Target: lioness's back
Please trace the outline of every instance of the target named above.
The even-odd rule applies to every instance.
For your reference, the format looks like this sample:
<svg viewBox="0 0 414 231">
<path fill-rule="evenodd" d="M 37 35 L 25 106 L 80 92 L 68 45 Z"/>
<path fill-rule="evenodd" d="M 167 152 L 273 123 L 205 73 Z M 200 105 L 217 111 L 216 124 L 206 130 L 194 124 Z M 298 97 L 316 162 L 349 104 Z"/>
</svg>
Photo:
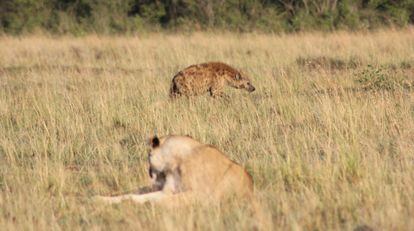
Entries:
<svg viewBox="0 0 414 231">
<path fill-rule="evenodd" d="M 203 193 L 217 197 L 221 197 L 234 194 L 241 196 L 250 196 L 253 191 L 253 182 L 251 176 L 245 171 L 243 167 L 227 158 L 224 154 L 214 147 L 210 145 L 202 145 L 194 150 L 194 153 L 191 155 L 183 162 L 181 167 L 183 179 L 183 184 L 188 187 L 191 187 L 191 190 L 199 193 Z"/>
</svg>

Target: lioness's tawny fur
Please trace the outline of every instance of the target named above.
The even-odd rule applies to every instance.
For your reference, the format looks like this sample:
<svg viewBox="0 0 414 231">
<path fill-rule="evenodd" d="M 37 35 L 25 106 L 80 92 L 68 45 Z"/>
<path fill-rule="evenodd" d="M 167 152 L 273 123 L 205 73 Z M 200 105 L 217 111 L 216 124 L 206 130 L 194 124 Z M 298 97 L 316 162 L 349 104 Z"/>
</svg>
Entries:
<svg viewBox="0 0 414 231">
<path fill-rule="evenodd" d="M 164 201 L 173 200 L 176 198 L 186 198 L 206 200 L 210 199 L 216 201 L 233 196 L 247 198 L 251 197 L 253 192 L 253 182 L 251 177 L 242 166 L 232 161 L 216 148 L 210 145 L 203 144 L 187 136 L 182 136 L 170 135 L 159 138 L 155 137 L 150 140 L 151 149 L 149 154 L 150 174 L 153 180 L 153 185 L 154 191 L 142 194 L 129 194 L 113 197 L 97 197 L 97 199 L 112 203 L 116 203 L 129 199 L 138 203 L 143 203 L 149 201 Z"/>
<path fill-rule="evenodd" d="M 174 77 L 171 84 L 170 93 L 170 98 L 175 98 L 179 96 L 194 96 L 203 94 L 209 92 L 211 96 L 216 97 L 224 96 L 223 90 L 226 85 L 230 86 L 234 88 L 247 90 L 248 92 L 252 92 L 256 89 L 251 83 L 250 79 L 243 73 L 232 67 L 224 63 L 218 62 L 209 62 L 190 66 L 178 72 Z"/>
</svg>

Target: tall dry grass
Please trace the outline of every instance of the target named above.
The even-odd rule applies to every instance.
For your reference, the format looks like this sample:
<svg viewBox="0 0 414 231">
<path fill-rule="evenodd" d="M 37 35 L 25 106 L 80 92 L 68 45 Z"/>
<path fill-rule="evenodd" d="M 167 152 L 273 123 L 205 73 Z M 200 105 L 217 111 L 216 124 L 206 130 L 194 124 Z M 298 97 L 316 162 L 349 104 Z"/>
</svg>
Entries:
<svg viewBox="0 0 414 231">
<path fill-rule="evenodd" d="M 157 128 L 159 134 L 189 134 L 201 141 L 216 145 L 232 159 L 244 165 L 254 178 L 256 196 L 263 208 L 260 228 L 271 230 L 350 230 L 364 224 L 379 230 L 414 230 L 414 94 L 411 87 L 367 90 L 356 81 L 366 68 L 385 68 L 389 82 L 397 75 L 409 83 L 414 81 L 414 32 L 413 28 L 400 31 L 381 31 L 370 33 L 352 33 L 340 32 L 329 34 L 312 33 L 288 35 L 235 34 L 147 35 L 140 37 L 106 37 L 90 36 L 81 38 L 59 37 L 0 37 L 0 226 L 7 230 L 83 229 L 184 230 L 248 230 L 255 227 L 255 218 L 245 204 L 235 202 L 208 206 L 196 205 L 173 209 L 151 204 L 135 205 L 131 203 L 109 206 L 93 203 L 90 199 L 91 195 L 122 193 L 148 183 L 145 139 Z M 224 61 L 250 74 L 257 91 L 252 94 L 232 89 L 226 90 L 232 100 L 213 100 L 207 96 L 168 102 L 168 89 L 171 78 L 179 70 L 189 65 L 210 60 Z"/>
</svg>

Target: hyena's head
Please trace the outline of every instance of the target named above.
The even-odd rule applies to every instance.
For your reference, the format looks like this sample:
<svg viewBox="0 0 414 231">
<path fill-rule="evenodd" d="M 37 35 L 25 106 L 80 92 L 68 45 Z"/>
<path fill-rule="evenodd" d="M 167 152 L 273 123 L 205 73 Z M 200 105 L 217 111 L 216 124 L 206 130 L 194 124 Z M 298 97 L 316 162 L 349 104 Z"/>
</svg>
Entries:
<svg viewBox="0 0 414 231">
<path fill-rule="evenodd" d="M 233 87 L 239 89 L 244 89 L 248 91 L 248 92 L 252 92 L 255 91 L 255 87 L 252 84 L 249 78 L 244 74 L 240 72 L 238 72 L 234 75 L 230 77 L 229 84 Z"/>
</svg>

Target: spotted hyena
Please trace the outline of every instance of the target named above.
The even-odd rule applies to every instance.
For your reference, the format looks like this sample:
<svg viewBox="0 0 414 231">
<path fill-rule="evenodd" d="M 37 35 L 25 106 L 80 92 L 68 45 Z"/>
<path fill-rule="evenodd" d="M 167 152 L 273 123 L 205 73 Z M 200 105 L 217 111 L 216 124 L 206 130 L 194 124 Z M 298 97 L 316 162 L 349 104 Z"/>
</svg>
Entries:
<svg viewBox="0 0 414 231">
<path fill-rule="evenodd" d="M 223 90 L 226 85 L 239 89 L 244 89 L 250 92 L 254 92 L 255 88 L 247 76 L 234 68 L 224 63 L 218 62 L 209 62 L 190 66 L 178 72 L 173 78 L 170 90 L 170 97 L 173 98 L 184 95 L 185 96 L 194 96 L 203 94 L 209 92 L 212 97 L 219 97 L 224 96 Z"/>
</svg>

